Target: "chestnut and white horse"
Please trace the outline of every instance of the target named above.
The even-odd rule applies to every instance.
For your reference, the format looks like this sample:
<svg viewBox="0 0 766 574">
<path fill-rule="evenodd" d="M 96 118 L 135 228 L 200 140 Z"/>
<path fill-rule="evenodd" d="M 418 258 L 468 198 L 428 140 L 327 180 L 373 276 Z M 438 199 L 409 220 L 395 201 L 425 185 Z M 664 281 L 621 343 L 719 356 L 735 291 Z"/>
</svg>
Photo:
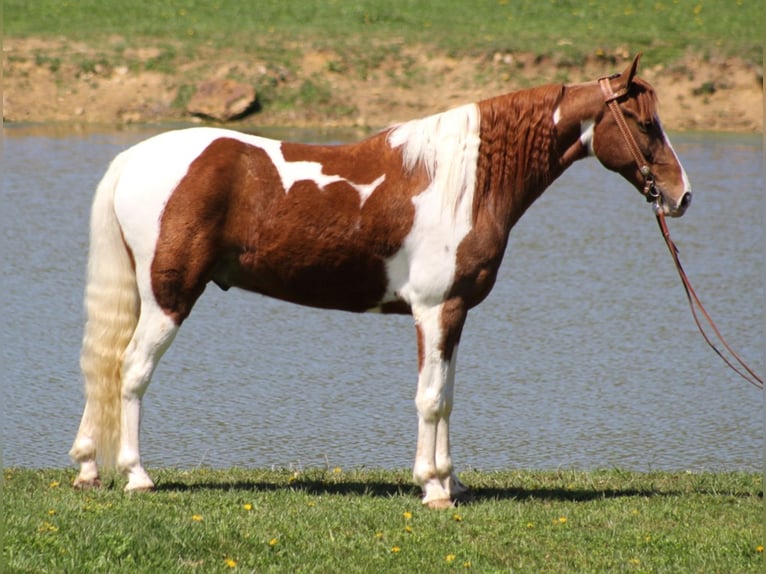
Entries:
<svg viewBox="0 0 766 574">
<path fill-rule="evenodd" d="M 595 155 L 606 168 L 619 173 L 670 216 L 682 216 L 692 196 L 689 181 L 659 122 L 653 88 L 635 76 L 638 58 L 621 74 L 582 84 L 545 86 L 503 95 L 395 126 L 356 144 L 327 146 L 281 142 L 227 130 L 202 127 L 162 133 L 117 155 L 97 188 L 92 210 L 86 296 L 87 316 L 81 358 L 87 402 L 70 456 L 81 465 L 75 487 L 99 485 L 98 463 L 117 466 L 127 477 L 126 491 L 149 490 L 154 484 L 142 466 L 139 450 L 140 404 L 156 366 L 209 281 L 224 289 L 236 287 L 304 305 L 357 312 L 411 313 L 416 328 L 418 360 L 417 408 L 418 432 L 413 476 L 423 491 L 423 503 L 433 507 L 446 506 L 466 489 L 455 475 L 449 441 L 456 353 L 467 311 L 485 299 L 494 284 L 512 226 L 549 185 L 576 160 Z M 619 112 L 609 113 L 608 100 L 616 101 Z"/>
</svg>

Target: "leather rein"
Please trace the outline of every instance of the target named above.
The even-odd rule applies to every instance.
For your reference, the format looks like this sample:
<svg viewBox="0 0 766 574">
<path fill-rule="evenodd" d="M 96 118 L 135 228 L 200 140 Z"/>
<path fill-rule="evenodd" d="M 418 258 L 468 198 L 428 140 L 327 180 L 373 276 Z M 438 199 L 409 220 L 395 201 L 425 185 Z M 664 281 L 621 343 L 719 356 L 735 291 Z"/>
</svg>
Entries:
<svg viewBox="0 0 766 574">
<path fill-rule="evenodd" d="M 641 150 L 629 129 L 623 113 L 619 105 L 619 99 L 627 95 L 629 87 L 624 87 L 615 92 L 609 81 L 617 76 L 606 76 L 598 80 L 608 108 L 612 113 L 629 151 L 644 180 L 642 192 L 648 202 L 653 203 L 653 209 L 664 240 L 670 252 L 683 285 L 695 323 L 704 340 L 723 361 L 728 366 L 749 383 L 760 389 L 764 388 L 764 380 L 750 368 L 731 347 L 722 335 L 698 297 L 680 262 L 677 247 L 671 238 L 661 205 L 662 197 L 655 185 L 655 180 L 650 168 Z M 733 359 L 728 358 L 711 340 L 703 327 L 697 312 L 697 308 L 724 347 Z"/>
</svg>

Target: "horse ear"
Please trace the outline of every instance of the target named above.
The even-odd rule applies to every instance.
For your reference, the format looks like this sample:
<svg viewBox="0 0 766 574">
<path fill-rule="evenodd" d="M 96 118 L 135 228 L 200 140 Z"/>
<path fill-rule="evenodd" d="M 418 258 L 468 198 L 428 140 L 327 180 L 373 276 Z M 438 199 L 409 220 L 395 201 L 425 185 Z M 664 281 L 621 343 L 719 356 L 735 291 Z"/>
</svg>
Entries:
<svg viewBox="0 0 766 574">
<path fill-rule="evenodd" d="M 621 76 L 621 80 L 620 84 L 625 87 L 629 87 L 631 83 L 636 74 L 641 56 L 641 53 L 638 53 L 635 57 L 631 65 L 625 70 Z"/>
</svg>

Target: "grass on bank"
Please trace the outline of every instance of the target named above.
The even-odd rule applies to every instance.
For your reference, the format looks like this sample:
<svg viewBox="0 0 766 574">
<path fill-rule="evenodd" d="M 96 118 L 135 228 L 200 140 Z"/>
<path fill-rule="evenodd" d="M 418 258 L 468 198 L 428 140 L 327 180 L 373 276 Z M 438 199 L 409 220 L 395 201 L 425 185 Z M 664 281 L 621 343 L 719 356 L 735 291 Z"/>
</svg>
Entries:
<svg viewBox="0 0 766 574">
<path fill-rule="evenodd" d="M 760 0 L 733 0 L 729 2 L 705 2 L 697 0 L 479 0 L 468 4 L 462 0 L 353 0 L 257 0 L 135 0 L 127 3 L 113 0 L 5 0 L 4 9 L 5 35 L 12 38 L 33 37 L 49 41 L 25 53 L 9 53 L 8 59 L 30 60 L 53 73 L 63 86 L 75 79 L 97 82 L 99 78 L 110 78 L 115 68 L 179 75 L 174 108 L 183 111 L 198 82 L 232 63 L 228 77 L 256 86 L 260 107 L 274 111 L 315 110 L 323 118 L 354 117 L 359 111 L 341 95 L 335 96 L 331 79 L 341 76 L 364 82 L 388 75 L 396 87 L 409 90 L 440 89 L 440 74 L 423 68 L 412 53 L 454 57 L 469 56 L 476 62 L 472 86 L 515 78 L 517 89 L 548 81 L 576 81 L 570 75 L 587 61 L 604 60 L 604 70 L 641 50 L 645 62 L 687 72 L 684 55 L 713 59 L 735 55 L 756 67 L 762 66 L 762 9 Z M 555 64 L 558 74 L 527 77 L 524 72 L 527 55 Z M 322 70 L 306 72 L 302 57 L 308 52 L 320 53 L 328 59 Z M 493 64 L 494 58 L 509 54 L 524 55 L 499 76 Z M 237 69 L 237 62 L 250 62 Z"/>
<path fill-rule="evenodd" d="M 754 473 L 635 473 L 618 470 L 591 472 L 568 471 L 550 472 L 466 472 L 461 476 L 473 488 L 473 500 L 448 511 L 430 511 L 422 507 L 407 472 L 329 469 L 296 473 L 286 470 L 154 470 L 159 490 L 153 493 L 124 495 L 120 478 L 101 490 L 82 492 L 72 490 L 73 470 L 4 469 L 5 543 L 2 557 L 9 572 L 417 572 L 421 574 L 432 572 L 761 572 L 763 567 L 763 491 L 761 477 Z"/>
<path fill-rule="evenodd" d="M 466 4 L 465 0 L 388 0 L 356 0 L 352 2 L 337 0 L 261 0 L 250 2 L 238 0 L 134 0 L 126 3 L 113 0 L 5 0 L 5 33 L 9 36 L 63 37 L 90 42 L 120 36 L 131 44 L 153 39 L 191 46 L 205 44 L 253 52 L 284 50 L 287 45 L 330 49 L 342 54 L 349 49 L 360 50 L 371 56 L 389 44 L 423 44 L 449 54 L 493 53 L 497 51 L 524 52 L 581 59 L 586 54 L 628 46 L 631 51 L 644 50 L 648 60 L 662 63 L 676 59 L 685 53 L 737 55 L 753 62 L 762 62 L 762 5 L 760 0 L 733 0 L 729 2 L 705 2 L 701 0 L 479 0 Z"/>
</svg>

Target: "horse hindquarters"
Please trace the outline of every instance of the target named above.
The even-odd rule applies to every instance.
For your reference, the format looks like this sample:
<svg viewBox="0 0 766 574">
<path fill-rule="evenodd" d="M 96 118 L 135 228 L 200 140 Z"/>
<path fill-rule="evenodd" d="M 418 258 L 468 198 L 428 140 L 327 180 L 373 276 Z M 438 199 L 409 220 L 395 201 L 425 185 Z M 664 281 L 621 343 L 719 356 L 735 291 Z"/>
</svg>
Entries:
<svg viewBox="0 0 766 574">
<path fill-rule="evenodd" d="M 116 466 L 129 477 L 126 490 L 148 490 L 154 485 L 140 463 L 139 444 L 140 402 L 158 361 L 171 342 L 178 328 L 177 324 L 156 305 L 149 278 L 151 257 L 133 246 L 128 250 L 129 236 L 121 221 L 115 201 L 115 194 L 119 181 L 121 194 L 130 194 L 132 186 L 120 180 L 129 161 L 138 154 L 129 149 L 115 159 L 96 191 L 91 216 L 91 231 L 86 294 L 85 298 L 87 317 L 81 355 L 81 366 L 85 379 L 86 404 L 79 430 L 69 455 L 80 464 L 80 472 L 74 483 L 75 487 L 91 487 L 100 484 L 96 459 L 107 468 Z M 139 201 L 134 198 L 129 203 L 134 204 Z"/>
</svg>

